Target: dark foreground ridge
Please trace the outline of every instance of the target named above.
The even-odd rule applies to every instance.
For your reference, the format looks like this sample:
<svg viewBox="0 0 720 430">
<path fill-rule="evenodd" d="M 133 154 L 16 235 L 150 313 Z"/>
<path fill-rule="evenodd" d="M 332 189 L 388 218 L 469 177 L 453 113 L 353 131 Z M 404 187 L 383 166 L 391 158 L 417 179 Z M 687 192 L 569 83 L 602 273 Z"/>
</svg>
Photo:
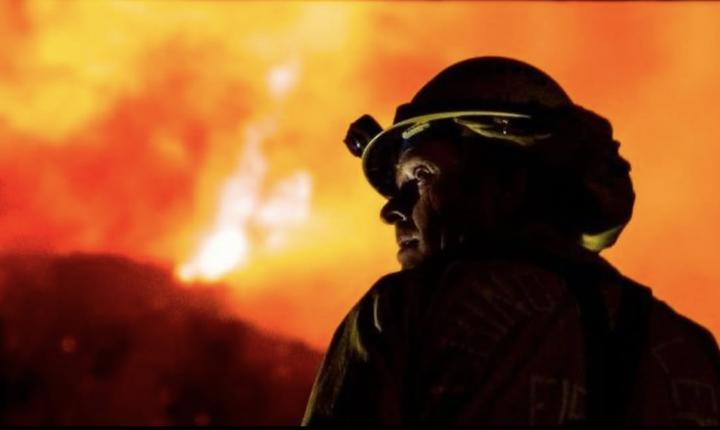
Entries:
<svg viewBox="0 0 720 430">
<path fill-rule="evenodd" d="M 300 420 L 321 354 L 296 341 L 276 337 L 262 332 L 224 311 L 226 292 L 221 288 L 188 288 L 179 284 L 167 270 L 115 256 L 95 255 L 72 255 L 68 256 L 0 256 L 0 425 L 138 424 L 155 425 L 268 425 L 297 424 Z"/>
</svg>

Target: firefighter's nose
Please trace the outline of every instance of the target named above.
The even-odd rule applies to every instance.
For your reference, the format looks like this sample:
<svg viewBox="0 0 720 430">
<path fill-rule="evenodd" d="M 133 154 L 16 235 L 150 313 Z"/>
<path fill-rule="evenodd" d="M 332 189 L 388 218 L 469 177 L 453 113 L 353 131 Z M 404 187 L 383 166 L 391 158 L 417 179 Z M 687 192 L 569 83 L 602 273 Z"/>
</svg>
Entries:
<svg viewBox="0 0 720 430">
<path fill-rule="evenodd" d="M 401 207 L 400 200 L 398 197 L 391 197 L 387 202 L 382 208 L 380 214 L 381 218 L 385 223 L 390 224 L 396 224 L 408 220 L 409 216 L 406 210 Z"/>
</svg>

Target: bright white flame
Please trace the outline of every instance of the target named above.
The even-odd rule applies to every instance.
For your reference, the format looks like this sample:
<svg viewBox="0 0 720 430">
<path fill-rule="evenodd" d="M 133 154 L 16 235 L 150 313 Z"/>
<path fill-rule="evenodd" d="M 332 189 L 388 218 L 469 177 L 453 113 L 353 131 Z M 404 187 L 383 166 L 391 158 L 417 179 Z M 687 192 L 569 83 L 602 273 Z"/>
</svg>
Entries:
<svg viewBox="0 0 720 430">
<path fill-rule="evenodd" d="M 293 61 L 286 64 L 279 65 L 270 70 L 267 76 L 267 82 L 269 91 L 272 96 L 277 99 L 283 98 L 295 85 L 297 81 L 299 69 L 299 64 L 297 61 Z"/>
<path fill-rule="evenodd" d="M 265 249 L 276 250 L 284 244 L 287 229 L 298 225 L 309 217 L 312 186 L 310 175 L 305 172 L 296 172 L 275 184 L 267 196 L 263 196 L 262 187 L 267 165 L 260 148 L 262 141 L 272 130 L 271 123 L 265 122 L 249 128 L 246 133 L 246 147 L 234 172 L 227 180 L 222 188 L 216 220 L 213 227 L 203 238 L 198 251 L 188 262 L 180 266 L 177 272 L 179 278 L 185 281 L 197 279 L 208 281 L 216 280 L 229 272 L 243 267 L 248 263 L 253 244 L 248 235 L 248 229 L 253 228 L 265 235 Z"/>
<path fill-rule="evenodd" d="M 215 231 L 205 238 L 198 253 L 191 262 L 180 267 L 178 274 L 181 280 L 188 281 L 193 279 L 214 280 L 235 267 L 243 265 L 247 261 L 249 250 L 248 240 L 242 228 L 230 226 L 223 230 Z"/>
<path fill-rule="evenodd" d="M 267 197 L 262 195 L 262 187 L 268 164 L 260 151 L 262 142 L 274 129 L 273 121 L 258 121 L 246 130 L 244 151 L 238 165 L 221 190 L 218 209 L 214 225 L 202 240 L 198 251 L 189 261 L 178 268 L 177 274 L 180 279 L 187 281 L 198 279 L 213 281 L 232 271 L 243 267 L 248 263 L 253 244 L 248 235 L 248 228 L 265 236 L 264 244 L 266 250 L 277 250 L 286 243 L 286 230 L 303 222 L 310 216 L 311 176 L 305 172 L 296 172 L 273 186 Z M 267 75 L 269 93 L 277 101 L 283 98 L 297 82 L 299 64 L 296 60 L 272 68 Z"/>
<path fill-rule="evenodd" d="M 297 172 L 276 185 L 262 208 L 257 212 L 257 221 L 259 225 L 272 229 L 282 228 L 284 226 L 295 225 L 300 223 L 308 218 L 310 209 L 308 204 L 311 192 L 311 180 L 309 174 L 305 172 Z"/>
<path fill-rule="evenodd" d="M 285 244 L 286 230 L 300 224 L 309 218 L 310 210 L 310 200 L 312 188 L 310 175 L 305 172 L 297 172 L 288 178 L 278 183 L 263 206 L 257 213 L 256 222 L 268 232 L 264 244 L 265 249 L 271 251 L 277 250 Z"/>
</svg>

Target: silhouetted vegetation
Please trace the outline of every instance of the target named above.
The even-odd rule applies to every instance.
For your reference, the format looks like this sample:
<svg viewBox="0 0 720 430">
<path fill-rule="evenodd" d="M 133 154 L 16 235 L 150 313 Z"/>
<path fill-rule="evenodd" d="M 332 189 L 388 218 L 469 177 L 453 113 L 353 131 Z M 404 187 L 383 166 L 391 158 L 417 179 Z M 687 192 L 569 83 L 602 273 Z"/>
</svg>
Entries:
<svg viewBox="0 0 720 430">
<path fill-rule="evenodd" d="M 6 256 L 0 260 L 0 424 L 100 424 L 255 425 L 299 423 L 321 355 L 301 343 L 263 333 L 225 311 L 227 291 L 220 287 L 188 287 L 178 284 L 167 270 L 112 256 L 73 255 L 64 257 L 40 256 Z"/>
</svg>

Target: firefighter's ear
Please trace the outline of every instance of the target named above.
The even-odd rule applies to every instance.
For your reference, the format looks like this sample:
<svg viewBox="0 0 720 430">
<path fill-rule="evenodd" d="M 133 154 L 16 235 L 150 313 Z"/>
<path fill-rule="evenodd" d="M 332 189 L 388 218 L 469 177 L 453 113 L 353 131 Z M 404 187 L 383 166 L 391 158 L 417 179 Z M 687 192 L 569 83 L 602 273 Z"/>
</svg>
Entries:
<svg viewBox="0 0 720 430">
<path fill-rule="evenodd" d="M 536 147 L 537 157 L 543 167 L 541 171 L 548 179 L 547 183 L 554 188 L 551 195 L 552 203 L 549 208 L 556 206 L 562 209 L 553 213 L 581 235 L 584 247 L 597 251 L 612 245 L 631 218 L 635 196 L 630 175 L 630 165 L 619 153 L 619 142 L 613 139 L 611 125 L 606 119 L 588 110 L 575 107 L 550 118 L 554 121 L 554 132 L 552 137 Z"/>
<path fill-rule="evenodd" d="M 358 157 L 362 157 L 363 152 L 371 140 L 384 130 L 382 128 L 379 124 L 372 116 L 366 114 L 362 116 L 350 125 L 345 137 L 344 142 L 347 147 L 352 154 Z"/>
</svg>

